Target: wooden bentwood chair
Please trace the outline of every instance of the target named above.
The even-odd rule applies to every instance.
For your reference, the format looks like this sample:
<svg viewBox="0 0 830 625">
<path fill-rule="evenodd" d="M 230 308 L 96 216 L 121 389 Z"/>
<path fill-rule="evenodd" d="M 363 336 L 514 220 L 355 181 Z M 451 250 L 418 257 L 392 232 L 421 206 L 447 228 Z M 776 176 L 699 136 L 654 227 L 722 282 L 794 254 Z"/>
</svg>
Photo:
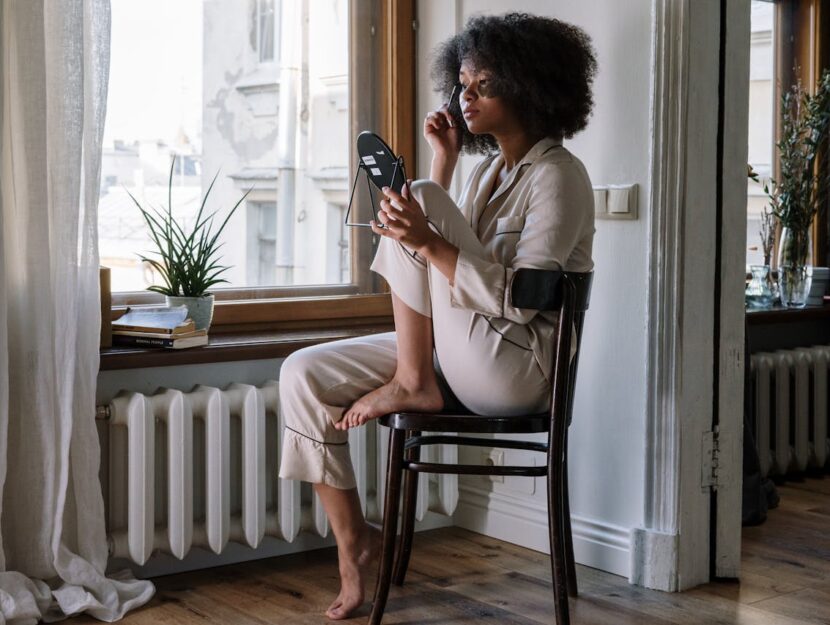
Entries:
<svg viewBox="0 0 830 625">
<path fill-rule="evenodd" d="M 388 463 L 385 494 L 382 548 L 374 600 L 369 620 L 370 625 L 380 625 L 392 581 L 399 586 L 403 584 L 409 561 L 414 530 L 418 473 L 427 473 L 524 476 L 547 476 L 549 531 L 556 625 L 569 625 L 568 595 L 577 597 L 577 583 L 573 553 L 568 493 L 567 462 L 567 435 L 572 415 L 574 388 L 585 312 L 588 308 L 593 272 L 582 273 L 522 268 L 515 273 L 511 289 L 511 303 L 519 308 L 559 312 L 558 326 L 553 338 L 555 348 L 550 412 L 518 416 L 486 416 L 445 412 L 434 414 L 398 412 L 381 417 L 379 423 L 390 428 Z M 547 464 L 543 466 L 490 466 L 430 463 L 419 461 L 421 445 L 455 444 L 539 451 L 547 454 Z M 548 443 L 445 435 L 421 435 L 425 432 L 489 433 L 503 434 L 548 432 Z M 393 570 L 393 561 L 403 469 L 407 471 L 403 489 L 404 504 L 401 535 Z M 576 325 L 577 350 L 573 360 L 569 362 L 572 323 Z"/>
</svg>

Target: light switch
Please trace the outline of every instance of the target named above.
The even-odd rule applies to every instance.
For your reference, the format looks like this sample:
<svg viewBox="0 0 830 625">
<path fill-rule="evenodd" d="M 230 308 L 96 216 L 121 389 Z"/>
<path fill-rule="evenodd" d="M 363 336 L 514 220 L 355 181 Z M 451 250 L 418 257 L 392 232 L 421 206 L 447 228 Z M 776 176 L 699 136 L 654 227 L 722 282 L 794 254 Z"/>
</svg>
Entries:
<svg viewBox="0 0 830 625">
<path fill-rule="evenodd" d="M 604 215 L 607 211 L 607 191 L 606 187 L 595 186 L 593 188 L 595 211 L 595 215 Z"/>
<path fill-rule="evenodd" d="M 603 214 L 596 212 L 596 217 L 602 219 L 633 220 L 637 219 L 637 184 L 619 184 L 617 185 L 608 185 L 606 202 L 608 211 Z"/>
<path fill-rule="evenodd" d="M 608 187 L 608 212 L 615 215 L 626 214 L 630 213 L 629 204 L 629 190 L 627 186 L 617 185 L 613 185 Z"/>
</svg>

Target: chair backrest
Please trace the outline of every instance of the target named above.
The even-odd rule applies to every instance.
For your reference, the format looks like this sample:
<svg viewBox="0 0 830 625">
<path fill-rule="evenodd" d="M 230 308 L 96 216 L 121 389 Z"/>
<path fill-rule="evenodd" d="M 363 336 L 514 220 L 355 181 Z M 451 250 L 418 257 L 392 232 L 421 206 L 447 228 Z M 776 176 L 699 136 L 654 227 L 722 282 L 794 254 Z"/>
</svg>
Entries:
<svg viewBox="0 0 830 625">
<path fill-rule="evenodd" d="M 564 275 L 573 283 L 576 289 L 576 306 L 575 313 L 584 313 L 589 307 L 591 287 L 593 272 L 573 272 L 554 270 L 545 270 L 530 268 L 518 268 L 514 274 L 511 291 L 511 302 L 514 307 L 549 311 L 558 310 L 562 307 L 563 290 L 560 281 Z"/>
<path fill-rule="evenodd" d="M 573 318 L 577 336 L 576 352 L 570 364 L 568 379 L 567 404 L 567 422 L 569 426 L 572 419 L 574 390 L 577 372 L 585 314 L 589 306 L 593 272 L 571 272 L 555 270 L 545 270 L 530 268 L 521 268 L 516 270 L 511 287 L 511 302 L 515 307 L 547 311 L 561 311 L 565 300 L 564 293 L 566 288 L 574 288 L 574 303 Z M 554 335 L 554 346 L 558 338 Z"/>
</svg>

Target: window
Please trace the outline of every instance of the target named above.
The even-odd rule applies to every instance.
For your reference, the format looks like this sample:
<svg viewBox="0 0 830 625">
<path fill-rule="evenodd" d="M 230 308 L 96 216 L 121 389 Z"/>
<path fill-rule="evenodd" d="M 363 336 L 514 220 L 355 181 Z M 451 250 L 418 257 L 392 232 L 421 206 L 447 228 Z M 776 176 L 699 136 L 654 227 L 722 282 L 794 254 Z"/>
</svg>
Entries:
<svg viewBox="0 0 830 625">
<path fill-rule="evenodd" d="M 269 63 L 275 61 L 275 52 L 278 53 L 275 43 L 275 35 L 279 32 L 276 19 L 275 0 L 252 0 L 252 21 L 250 29 L 252 46 L 257 52 L 259 63 Z"/>
<path fill-rule="evenodd" d="M 347 282 L 349 279 L 348 228 L 345 224 L 347 203 L 333 204 L 329 203 L 328 208 L 331 215 L 327 222 L 330 226 L 327 235 L 327 245 L 336 246 L 340 253 L 329 257 L 329 265 L 326 270 L 329 281 L 340 282 Z"/>
<path fill-rule="evenodd" d="M 749 109 L 749 162 L 759 175 L 762 183 L 748 182 L 747 229 L 747 265 L 763 262 L 759 231 L 761 210 L 768 201 L 762 189 L 764 180 L 779 175 L 777 143 L 780 135 L 781 95 L 797 80 L 793 68 L 798 63 L 802 82 L 809 91 L 813 93 L 822 69 L 830 66 L 830 11 L 822 0 L 752 0 L 751 5 L 750 96 Z M 824 215 L 819 214 L 813 226 L 813 265 L 829 265 L 828 240 L 830 222 L 826 206 Z M 818 167 L 827 175 L 828 162 L 819 158 Z M 774 268 L 776 250 L 772 250 L 772 263 Z"/>
<path fill-rule="evenodd" d="M 749 99 L 748 161 L 758 175 L 759 183 L 748 179 L 747 218 L 747 264 L 763 264 L 764 256 L 760 238 L 761 214 L 768 201 L 762 185 L 772 176 L 772 162 L 775 139 L 774 99 L 777 95 L 775 85 L 775 58 L 773 42 L 777 33 L 774 16 L 774 3 L 755 0 L 751 4 L 750 74 Z"/>
<path fill-rule="evenodd" d="M 230 283 L 214 291 L 219 302 L 384 292 L 382 281 L 368 269 L 376 242 L 370 230 L 342 226 L 353 173 L 353 138 L 361 128 L 377 128 L 414 164 L 413 88 L 410 81 L 385 80 L 395 88 L 382 90 L 373 86 L 396 73 L 402 56 L 413 64 L 412 3 L 389 0 L 246 0 L 112 0 L 111 65 L 99 208 L 100 263 L 112 268 L 113 302 L 117 305 L 161 302 L 161 296 L 144 290 L 159 279 L 138 258 L 153 249 L 140 214 L 126 191 L 153 207 L 167 207 L 167 174 L 175 156 L 173 203 L 174 216 L 191 225 L 214 174 L 220 172 L 206 205 L 220 220 L 246 190 L 254 188 L 223 231 L 222 264 L 232 267 L 223 275 Z M 400 38 L 410 48 L 402 55 Z M 360 210 L 370 210 L 363 197 Z"/>
<path fill-rule="evenodd" d="M 268 201 L 263 202 L 249 201 L 247 207 L 250 213 L 247 218 L 248 230 L 245 247 L 248 253 L 247 264 L 248 262 L 247 272 L 250 277 L 250 281 L 255 285 L 270 285 L 276 283 L 276 231 L 276 203 Z"/>
</svg>

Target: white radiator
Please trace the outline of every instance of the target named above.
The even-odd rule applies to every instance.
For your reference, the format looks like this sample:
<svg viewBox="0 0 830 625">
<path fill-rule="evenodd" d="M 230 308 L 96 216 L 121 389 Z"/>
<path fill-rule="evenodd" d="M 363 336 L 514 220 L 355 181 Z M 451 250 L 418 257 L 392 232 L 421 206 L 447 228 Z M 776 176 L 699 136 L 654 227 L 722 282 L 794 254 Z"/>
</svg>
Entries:
<svg viewBox="0 0 830 625">
<path fill-rule="evenodd" d="M 183 559 L 195 545 L 221 554 L 230 540 L 256 549 L 267 535 L 290 543 L 304 530 L 326 537 L 329 529 L 324 510 L 316 494 L 306 506 L 301 502 L 301 483 L 277 477 L 284 425 L 279 415 L 279 384 L 270 380 L 261 387 L 235 383 L 223 389 L 199 385 L 188 392 L 161 388 L 152 396 L 123 390 L 109 403 L 108 525 L 111 557 L 126 557 L 143 566 L 157 549 Z M 350 449 L 364 512 L 370 520 L 379 521 L 385 480 L 388 430 L 373 423 L 349 431 Z M 458 500 L 457 476 L 445 475 L 419 480 L 417 518 L 422 521 L 428 509 L 450 516 Z M 425 459 L 440 462 L 456 462 L 456 447 L 435 446 Z"/>
<path fill-rule="evenodd" d="M 828 363 L 830 359 L 830 345 L 754 354 L 750 358 L 754 433 L 759 454 L 762 475 L 785 475 L 790 472 L 802 472 L 809 468 L 824 468 L 830 454 L 830 440 L 828 436 Z"/>
</svg>

